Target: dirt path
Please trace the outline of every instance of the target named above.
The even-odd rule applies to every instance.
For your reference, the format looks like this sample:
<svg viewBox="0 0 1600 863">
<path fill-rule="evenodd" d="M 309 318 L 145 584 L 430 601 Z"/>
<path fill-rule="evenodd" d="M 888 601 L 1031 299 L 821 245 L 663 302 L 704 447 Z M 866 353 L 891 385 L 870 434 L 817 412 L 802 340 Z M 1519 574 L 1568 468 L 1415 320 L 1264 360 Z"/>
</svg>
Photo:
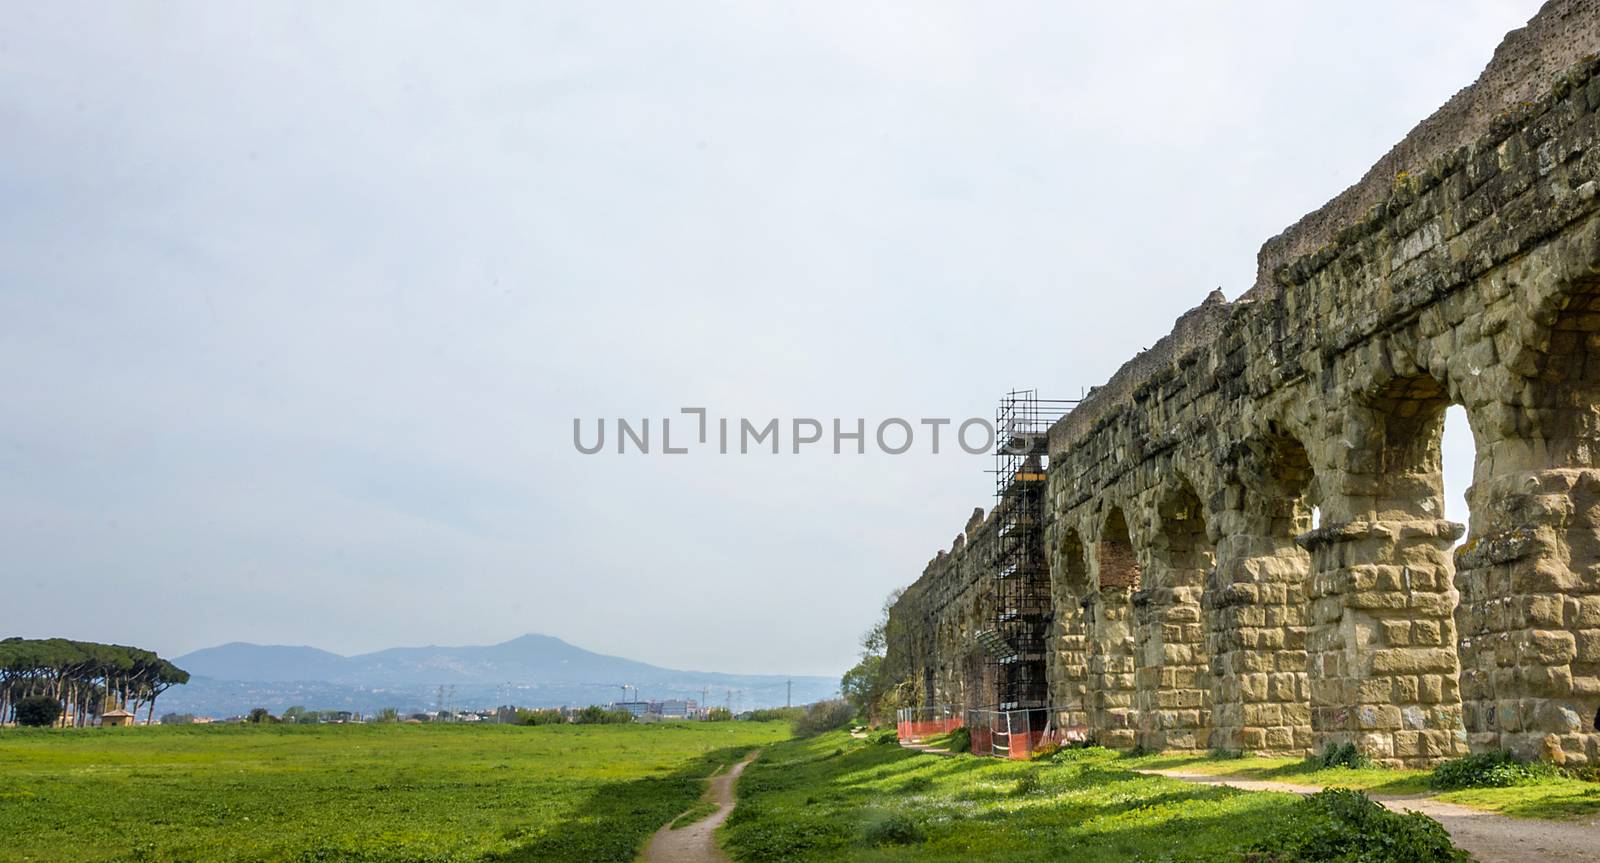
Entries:
<svg viewBox="0 0 1600 863">
<path fill-rule="evenodd" d="M 733 785 L 746 766 L 757 756 L 753 753 L 729 771 L 714 775 L 710 780 L 706 798 L 714 800 L 719 807 L 715 813 L 691 825 L 673 831 L 668 824 L 659 829 L 653 836 L 640 859 L 642 863 L 730 863 L 730 858 L 717 846 L 714 830 L 726 820 L 734 805 Z"/>
<path fill-rule="evenodd" d="M 1555 821 L 1519 819 L 1454 804 L 1441 802 L 1425 795 L 1371 795 L 1372 799 L 1395 811 L 1417 811 L 1436 819 L 1444 826 L 1457 846 L 1470 852 L 1482 863 L 1527 863 L 1530 859 L 1542 863 L 1592 863 L 1600 858 L 1600 820 Z M 1322 787 L 1189 773 L 1175 770 L 1142 770 L 1138 772 L 1211 785 L 1225 785 L 1244 790 L 1310 794 L 1320 791 Z"/>
</svg>

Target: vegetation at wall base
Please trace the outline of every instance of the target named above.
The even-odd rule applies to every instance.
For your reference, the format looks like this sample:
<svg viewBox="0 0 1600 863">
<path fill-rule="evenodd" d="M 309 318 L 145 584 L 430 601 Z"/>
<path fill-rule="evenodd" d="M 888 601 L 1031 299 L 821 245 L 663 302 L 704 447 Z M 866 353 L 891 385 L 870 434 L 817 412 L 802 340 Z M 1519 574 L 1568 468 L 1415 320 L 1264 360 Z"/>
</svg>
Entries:
<svg viewBox="0 0 1600 863">
<path fill-rule="evenodd" d="M 1396 813 L 1384 808 L 1357 790 L 1330 788 L 1301 800 L 1270 827 L 1270 836 L 1250 845 L 1244 859 L 1253 863 L 1295 863 L 1317 861 L 1335 863 L 1471 863 L 1471 856 L 1453 846 L 1446 831 L 1437 821 L 1416 812 Z"/>
<path fill-rule="evenodd" d="M 1374 767 L 1372 759 L 1358 749 L 1352 741 L 1339 744 L 1329 743 L 1320 755 L 1313 756 L 1309 759 L 1315 766 L 1326 769 L 1339 767 L 1358 770 Z"/>
<path fill-rule="evenodd" d="M 201 863 L 364 861 L 388 863 L 597 863 L 631 863 L 647 837 L 700 800 L 711 772 L 789 734 L 786 722 L 683 723 L 523 726 L 504 724 L 241 725 L 159 726 L 116 732 L 13 729 L 0 731 L 0 863 L 53 860 L 107 863 L 138 860 Z"/>
<path fill-rule="evenodd" d="M 1430 787 L 1439 790 L 1451 790 L 1475 788 L 1500 788 L 1534 784 L 1542 780 L 1556 777 L 1559 773 L 1552 765 L 1524 761 L 1505 751 L 1494 751 L 1469 755 L 1449 761 L 1436 767 L 1430 778 Z"/>
<path fill-rule="evenodd" d="M 1171 752 L 1136 758 L 1126 755 L 1121 763 L 1133 769 L 1169 769 L 1205 775 L 1330 787 L 1335 786 L 1391 795 L 1436 793 L 1438 800 L 1516 817 L 1552 819 L 1591 817 L 1600 812 L 1600 782 L 1583 781 L 1582 771 L 1542 764 L 1526 764 L 1504 755 L 1480 756 L 1445 763 L 1434 771 L 1380 768 L 1323 767 L 1321 756 L 1303 759 L 1222 753 L 1200 754 Z M 1519 784 L 1487 786 L 1481 784 L 1447 791 L 1441 786 L 1484 781 L 1459 777 L 1463 774 L 1481 776 L 1485 762 L 1491 765 L 1508 759 L 1532 773 L 1534 778 L 1519 777 Z"/>
<path fill-rule="evenodd" d="M 1046 762 L 1021 762 L 961 755 L 936 757 L 832 733 L 774 744 L 744 772 L 738 786 L 739 802 L 724 828 L 724 846 L 739 863 L 907 860 L 932 863 L 1071 860 L 1075 863 L 1208 863 L 1253 859 L 1262 863 L 1361 861 L 1377 863 L 1431 863 L 1464 859 L 1438 846 L 1437 824 L 1419 817 L 1388 816 L 1369 802 L 1338 800 L 1307 803 L 1295 795 L 1247 792 L 1139 774 L 1126 768 L 1127 756 L 1100 747 L 1062 749 Z M 1271 857 L 1290 847 L 1314 851 L 1323 846 L 1357 850 L 1357 857 Z M 1361 835 L 1364 830 L 1399 831 L 1396 842 Z"/>
</svg>

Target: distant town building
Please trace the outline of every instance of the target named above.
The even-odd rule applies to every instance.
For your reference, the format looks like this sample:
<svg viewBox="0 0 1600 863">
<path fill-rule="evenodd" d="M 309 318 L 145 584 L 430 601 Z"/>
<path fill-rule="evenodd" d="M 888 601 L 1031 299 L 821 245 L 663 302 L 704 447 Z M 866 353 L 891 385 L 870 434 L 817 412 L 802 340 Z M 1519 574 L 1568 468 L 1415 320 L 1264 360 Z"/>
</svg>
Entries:
<svg viewBox="0 0 1600 863">
<path fill-rule="evenodd" d="M 647 722 L 667 719 L 686 719 L 699 718 L 701 713 L 698 703 L 692 699 L 665 699 L 667 700 L 631 701 L 614 702 L 611 709 L 624 710 L 638 720 Z"/>
<path fill-rule="evenodd" d="M 642 718 L 651 713 L 652 702 L 644 701 L 626 701 L 624 702 L 615 702 L 612 708 L 626 711 L 636 719 Z"/>
<path fill-rule="evenodd" d="M 657 711 L 664 719 L 684 719 L 693 718 L 698 712 L 698 706 L 696 701 L 692 699 L 668 699 L 656 703 Z"/>
<path fill-rule="evenodd" d="M 132 726 L 135 722 L 135 715 L 127 711 L 119 708 L 103 712 L 100 717 L 100 726 L 106 727 Z"/>
</svg>

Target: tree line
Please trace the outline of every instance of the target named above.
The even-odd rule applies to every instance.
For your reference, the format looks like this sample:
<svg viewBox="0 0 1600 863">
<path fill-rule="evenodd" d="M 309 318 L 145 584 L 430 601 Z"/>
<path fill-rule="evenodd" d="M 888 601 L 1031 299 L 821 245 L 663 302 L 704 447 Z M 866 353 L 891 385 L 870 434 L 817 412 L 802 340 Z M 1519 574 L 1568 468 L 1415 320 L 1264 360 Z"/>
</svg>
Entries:
<svg viewBox="0 0 1600 863">
<path fill-rule="evenodd" d="M 883 603 L 877 621 L 861 638 L 861 660 L 843 675 L 840 688 L 843 700 L 856 710 L 858 718 L 867 723 L 891 722 L 896 708 L 918 704 L 920 697 L 916 681 L 909 679 L 902 670 L 891 668 L 886 659 L 889 631 L 889 612 L 905 590 L 897 589 L 889 594 Z"/>
<path fill-rule="evenodd" d="M 0 641 L 0 723 L 16 721 L 18 708 L 25 700 L 35 703 L 48 699 L 56 704 L 55 726 L 83 726 L 110 709 L 124 709 L 136 715 L 143 709 L 149 722 L 157 697 L 172 686 L 187 683 L 191 675 L 150 651 L 127 646 L 59 639 L 34 639 L 8 638 Z"/>
</svg>

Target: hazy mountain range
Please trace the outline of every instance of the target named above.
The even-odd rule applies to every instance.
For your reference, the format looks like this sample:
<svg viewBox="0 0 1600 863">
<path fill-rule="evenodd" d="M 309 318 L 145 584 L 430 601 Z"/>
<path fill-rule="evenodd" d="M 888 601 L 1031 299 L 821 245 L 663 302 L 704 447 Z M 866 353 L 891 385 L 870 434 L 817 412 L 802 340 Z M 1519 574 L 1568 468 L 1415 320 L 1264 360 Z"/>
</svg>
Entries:
<svg viewBox="0 0 1600 863">
<path fill-rule="evenodd" d="M 460 709 L 488 708 L 503 704 L 531 707 L 602 704 L 628 697 L 646 699 L 687 698 L 747 708 L 784 705 L 789 681 L 793 683 L 792 703 L 801 704 L 835 695 L 838 679 L 811 676 L 743 675 L 668 669 L 633 660 L 590 652 L 549 636 L 531 634 L 496 645 L 452 647 L 400 647 L 349 657 L 307 646 L 276 646 L 234 643 L 199 650 L 172 660 L 193 675 L 190 684 L 174 688 L 160 698 L 157 711 L 228 717 L 261 706 L 277 712 L 296 704 L 316 711 L 337 709 L 370 712 L 392 707 L 405 712 L 431 710 L 443 704 Z"/>
</svg>

